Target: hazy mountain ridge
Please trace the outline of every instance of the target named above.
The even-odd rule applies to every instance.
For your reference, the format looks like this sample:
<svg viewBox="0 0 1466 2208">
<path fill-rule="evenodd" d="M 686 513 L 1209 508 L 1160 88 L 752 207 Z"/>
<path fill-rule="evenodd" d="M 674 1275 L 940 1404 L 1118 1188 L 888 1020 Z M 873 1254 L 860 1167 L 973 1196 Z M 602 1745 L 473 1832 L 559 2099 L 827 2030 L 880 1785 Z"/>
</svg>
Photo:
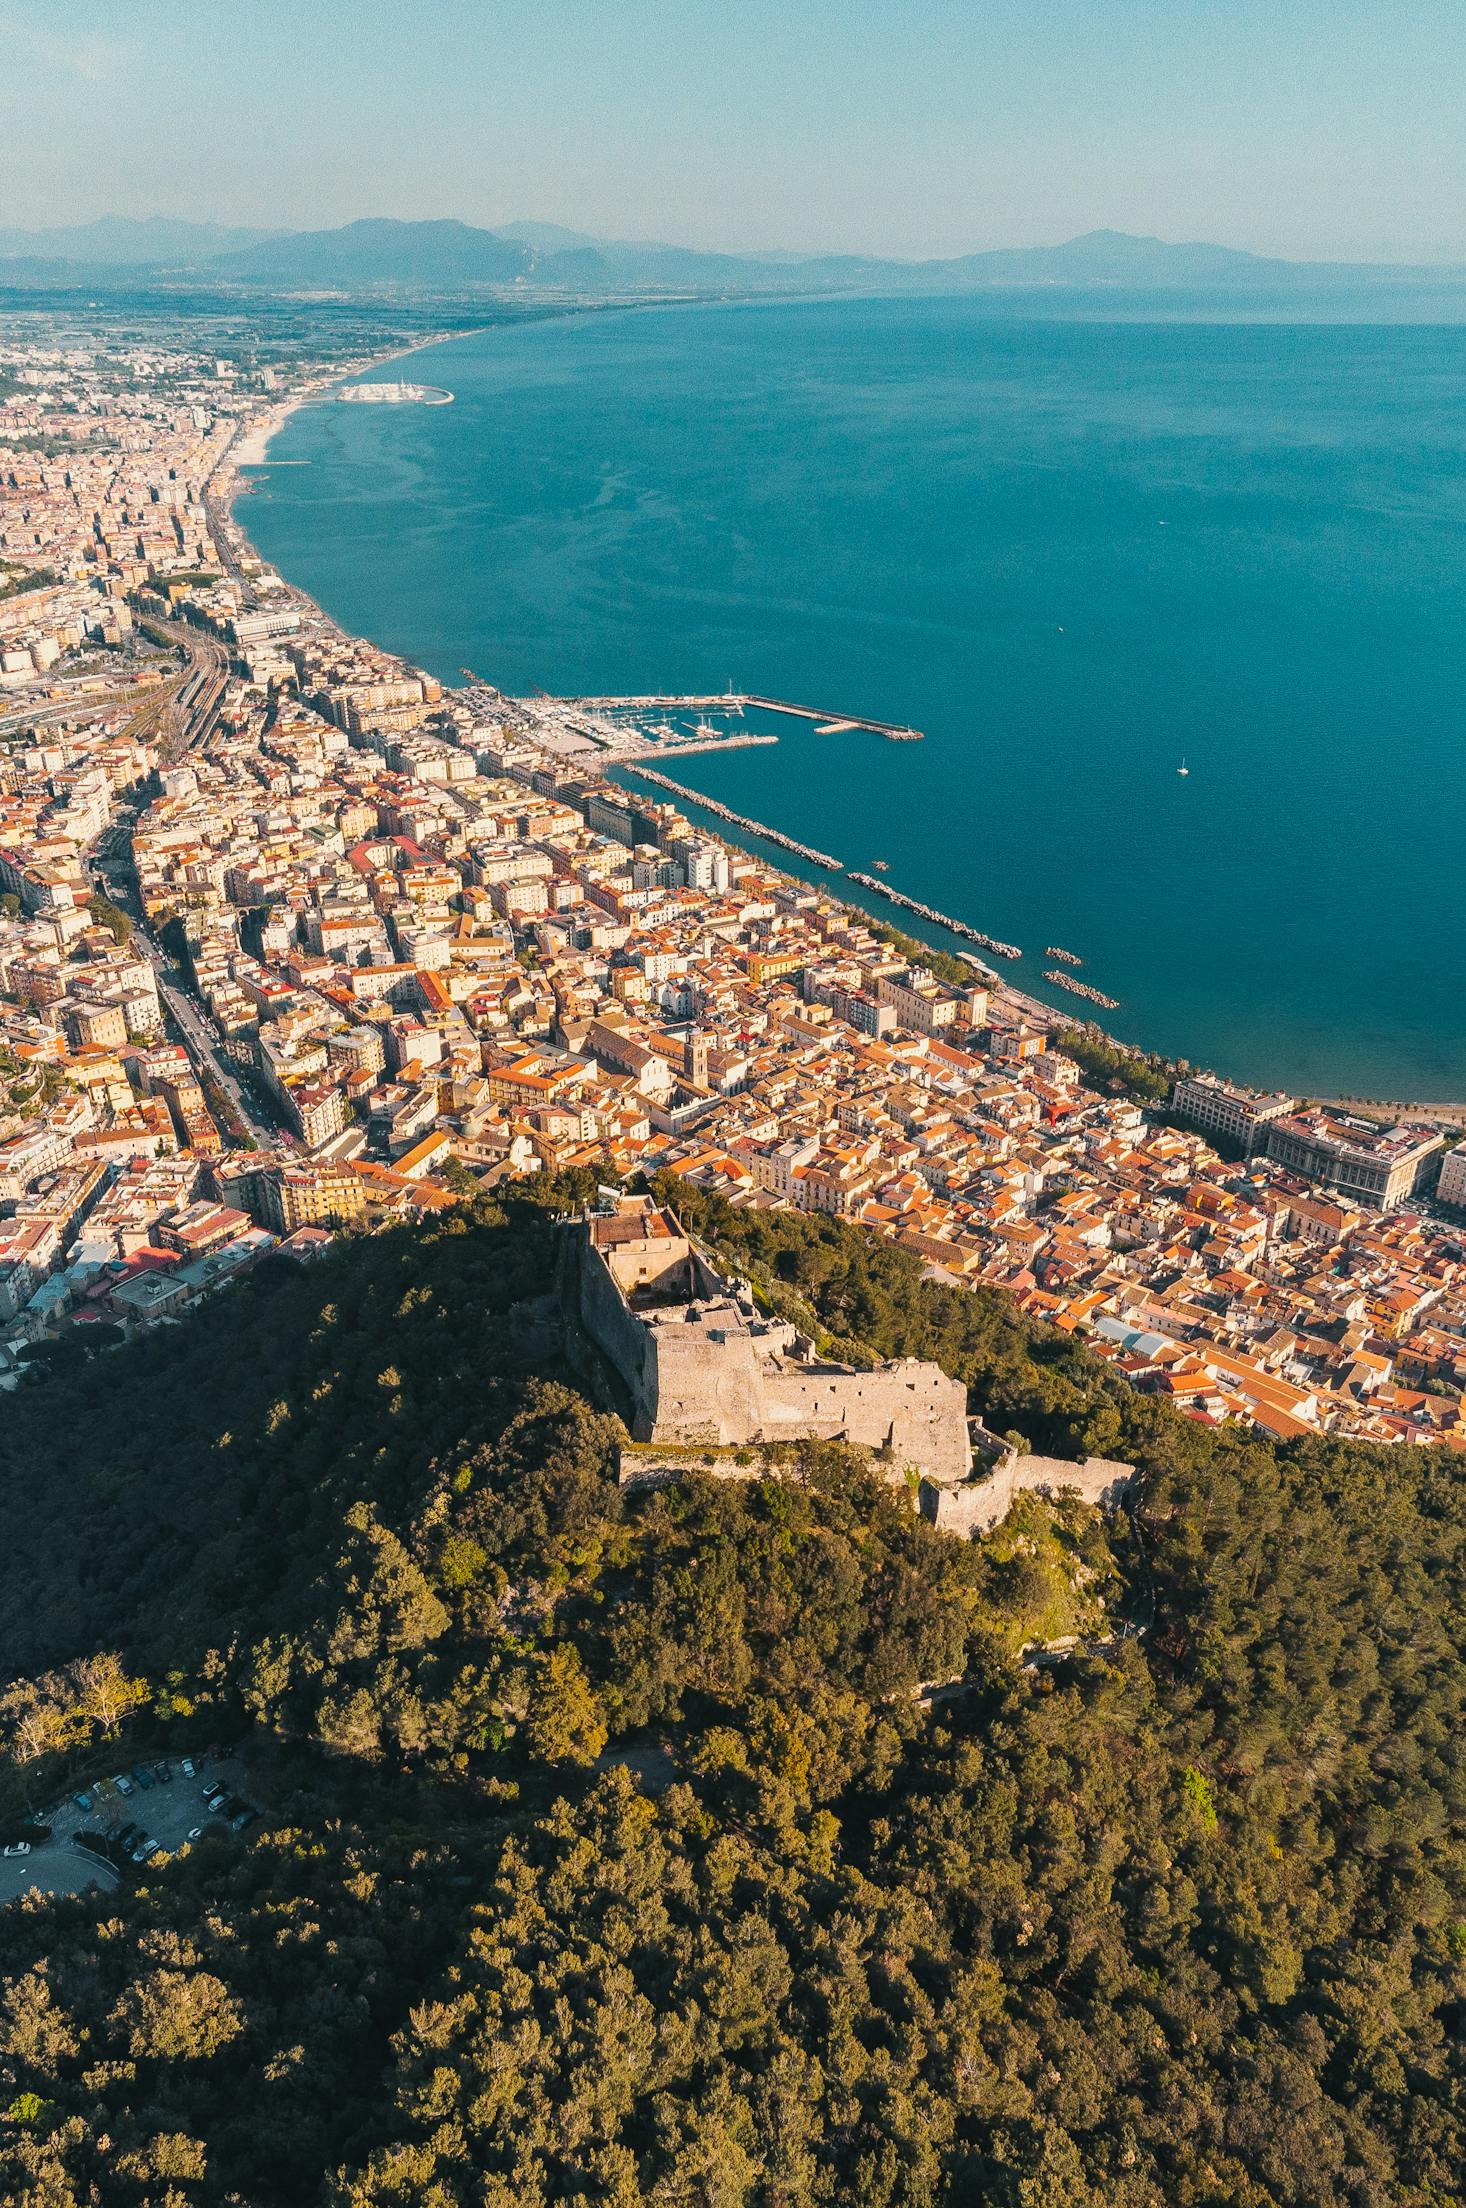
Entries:
<svg viewBox="0 0 1466 2208">
<path fill-rule="evenodd" d="M 1051 246 L 989 249 L 955 257 L 913 261 L 850 254 L 720 253 L 662 242 L 601 239 L 554 224 L 520 219 L 495 230 L 450 219 L 420 221 L 367 217 L 334 228 L 291 232 L 242 231 L 205 223 L 104 217 L 92 223 L 53 230 L 0 230 L 0 270 L 13 281 L 45 281 L 49 276 L 192 275 L 243 287 L 439 292 L 508 285 L 590 293 L 671 290 L 752 291 L 874 288 L 919 291 L 1057 286 L 1295 292 L 1466 281 L 1466 268 L 1369 263 L 1296 262 L 1199 241 L 1177 242 L 1099 229 Z"/>
<path fill-rule="evenodd" d="M 39 229 L 0 227 L 0 260 L 66 261 L 91 266 L 131 266 L 183 259 L 206 259 L 259 244 L 283 233 L 263 227 L 232 226 L 154 216 L 147 218 L 104 216 L 86 223 Z"/>
</svg>

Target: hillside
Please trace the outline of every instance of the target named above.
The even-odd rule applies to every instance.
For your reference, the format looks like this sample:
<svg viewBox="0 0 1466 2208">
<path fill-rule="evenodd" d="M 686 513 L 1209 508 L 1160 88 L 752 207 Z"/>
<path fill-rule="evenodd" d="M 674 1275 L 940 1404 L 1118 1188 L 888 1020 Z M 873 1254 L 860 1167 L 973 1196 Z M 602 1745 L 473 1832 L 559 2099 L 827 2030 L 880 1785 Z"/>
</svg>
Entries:
<svg viewBox="0 0 1466 2208">
<path fill-rule="evenodd" d="M 400 285 L 436 289 L 503 283 L 523 276 L 534 263 L 530 246 L 453 220 L 408 222 L 368 218 L 331 230 L 293 233 L 219 256 L 213 264 L 216 274 L 259 284 L 353 286 Z"/>
<path fill-rule="evenodd" d="M 9 1820 L 134 1757 L 237 1741 L 269 1816 L 251 1839 L 218 1833 L 111 1892 L 0 1909 L 0 2197 L 26 2204 L 475 2207 L 1003 2203 L 1015 2208 L 1449 2208 L 1466 2161 L 1460 2029 L 1466 2010 L 1466 1786 L 1459 1761 L 1466 1512 L 1458 1469 L 1435 1452 L 1267 1443 L 1187 1424 L 1000 1300 L 925 1283 L 914 1261 L 835 1222 L 739 1212 L 679 1189 L 682 1214 L 777 1303 L 856 1351 L 940 1355 L 990 1423 L 1042 1446 L 1130 1455 L 1147 1475 L 1134 1527 L 1045 1506 L 984 1544 L 951 1542 L 835 1448 L 808 1448 L 788 1481 L 727 1486 L 700 1476 L 636 1499 L 613 1484 L 613 1394 L 561 1321 L 554 1212 L 576 1192 L 551 1183 L 468 1204 L 435 1225 L 347 1243 L 309 1270 L 278 1260 L 180 1328 L 20 1389 L 0 1414 L 0 1646 L 15 1675 L 0 1693 Z M 1080 1584 L 1142 1630 L 1035 1672 L 1016 1653 Z M 936 1679 L 965 1689 L 927 1710 L 915 1690 Z"/>
</svg>

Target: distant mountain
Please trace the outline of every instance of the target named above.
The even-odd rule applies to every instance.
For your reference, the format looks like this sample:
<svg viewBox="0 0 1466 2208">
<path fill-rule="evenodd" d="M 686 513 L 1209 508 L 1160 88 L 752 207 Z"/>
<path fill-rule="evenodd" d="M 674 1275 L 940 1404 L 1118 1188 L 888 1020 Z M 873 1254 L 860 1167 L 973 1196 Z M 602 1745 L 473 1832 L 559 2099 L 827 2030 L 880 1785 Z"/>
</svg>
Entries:
<svg viewBox="0 0 1466 2208">
<path fill-rule="evenodd" d="M 1174 243 L 1101 228 L 1052 247 L 997 249 L 943 261 L 912 264 L 913 273 L 928 279 L 939 274 L 973 284 L 1063 283 L 1201 287 L 1316 282 L 1321 276 L 1375 280 L 1426 273 L 1419 270 L 1293 262 L 1205 243 Z"/>
<path fill-rule="evenodd" d="M 599 245 L 601 241 L 593 235 L 548 222 L 525 220 L 494 225 L 494 235 L 527 244 L 538 253 L 547 254 L 575 248 Z"/>
<path fill-rule="evenodd" d="M 157 217 L 143 219 L 105 216 L 88 223 L 35 230 L 0 228 L 0 260 L 20 259 L 77 263 L 94 267 L 206 262 L 224 253 L 252 246 L 279 234 L 262 228 L 235 227 Z"/>
<path fill-rule="evenodd" d="M 453 220 L 405 221 L 371 217 L 331 230 L 298 232 L 219 257 L 215 265 L 220 274 L 249 282 L 288 286 L 394 286 L 438 290 L 462 285 L 499 284 L 525 276 L 535 262 L 529 244 Z"/>
<path fill-rule="evenodd" d="M 509 286 L 594 296 L 714 293 L 1023 291 L 1037 288 L 1266 294 L 1270 299 L 1404 287 L 1453 288 L 1466 283 L 1466 268 L 1294 262 L 1200 242 L 1175 242 L 1099 229 L 1054 246 L 996 249 L 950 258 L 908 262 L 867 256 L 711 252 L 664 243 L 599 238 L 555 224 L 520 219 L 493 231 L 454 220 L 361 219 L 337 228 L 297 232 L 236 231 L 210 224 L 106 217 L 90 224 L 52 231 L 0 231 L 0 281 L 15 286 L 84 280 L 101 284 L 147 270 L 167 278 L 185 269 L 205 280 L 267 289 L 448 294 Z"/>
</svg>

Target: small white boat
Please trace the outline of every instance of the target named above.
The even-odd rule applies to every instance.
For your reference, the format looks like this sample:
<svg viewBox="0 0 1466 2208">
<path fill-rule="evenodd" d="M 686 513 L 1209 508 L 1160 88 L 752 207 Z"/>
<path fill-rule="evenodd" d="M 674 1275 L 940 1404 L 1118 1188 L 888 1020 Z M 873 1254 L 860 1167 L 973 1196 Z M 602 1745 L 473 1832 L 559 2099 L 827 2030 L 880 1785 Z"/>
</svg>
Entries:
<svg viewBox="0 0 1466 2208">
<path fill-rule="evenodd" d="M 1184 758 L 1176 770 L 1178 775 L 1183 778 L 1189 776 L 1189 768 Z"/>
</svg>

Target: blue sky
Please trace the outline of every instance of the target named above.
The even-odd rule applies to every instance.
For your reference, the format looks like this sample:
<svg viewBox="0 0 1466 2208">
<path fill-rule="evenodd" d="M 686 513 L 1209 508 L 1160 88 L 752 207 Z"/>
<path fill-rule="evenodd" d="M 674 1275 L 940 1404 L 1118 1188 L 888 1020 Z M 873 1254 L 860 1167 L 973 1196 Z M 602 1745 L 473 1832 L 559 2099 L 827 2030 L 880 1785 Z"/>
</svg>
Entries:
<svg viewBox="0 0 1466 2208">
<path fill-rule="evenodd" d="M 46 0 L 0 0 L 0 225 L 37 225 L 120 211 L 304 227 L 370 214 L 457 216 L 486 224 L 530 215 L 597 232 L 734 248 L 781 246 L 922 255 L 1054 240 L 1101 225 L 1303 256 L 1466 260 L 1466 8 L 1457 0 L 590 0 Z"/>
</svg>

